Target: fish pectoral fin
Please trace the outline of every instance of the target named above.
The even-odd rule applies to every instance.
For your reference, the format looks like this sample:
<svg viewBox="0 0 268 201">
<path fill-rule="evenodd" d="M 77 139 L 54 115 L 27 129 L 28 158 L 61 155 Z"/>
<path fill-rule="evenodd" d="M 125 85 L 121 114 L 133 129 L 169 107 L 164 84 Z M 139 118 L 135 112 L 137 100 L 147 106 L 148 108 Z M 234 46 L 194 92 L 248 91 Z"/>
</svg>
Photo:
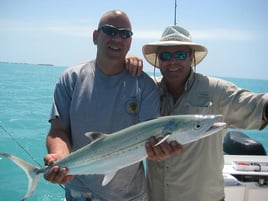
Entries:
<svg viewBox="0 0 268 201">
<path fill-rule="evenodd" d="M 156 144 L 153 146 L 158 146 L 159 145 L 168 139 L 171 135 L 166 135 L 165 137 Z"/>
<path fill-rule="evenodd" d="M 108 184 L 113 178 L 116 174 L 116 172 L 111 172 L 107 174 L 105 174 L 105 175 L 102 182 L 102 186 L 104 186 Z"/>
<path fill-rule="evenodd" d="M 108 135 L 107 134 L 96 132 L 89 132 L 85 133 L 86 138 L 87 137 L 93 142 L 100 139 L 104 138 Z"/>
</svg>

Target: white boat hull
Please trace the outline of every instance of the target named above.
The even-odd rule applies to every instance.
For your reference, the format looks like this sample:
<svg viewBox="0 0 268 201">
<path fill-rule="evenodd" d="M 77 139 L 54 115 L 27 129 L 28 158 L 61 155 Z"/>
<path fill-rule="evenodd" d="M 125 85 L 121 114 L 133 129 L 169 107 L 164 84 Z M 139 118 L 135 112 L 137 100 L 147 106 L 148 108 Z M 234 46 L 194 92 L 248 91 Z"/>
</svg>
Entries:
<svg viewBox="0 0 268 201">
<path fill-rule="evenodd" d="M 268 176 L 268 171 L 259 171 L 261 172 L 253 171 L 240 171 L 236 170 L 233 166 L 233 161 L 250 162 L 254 163 L 257 162 L 268 163 L 268 156 L 253 156 L 231 155 L 225 155 L 225 163 L 223 171 L 223 174 L 225 182 L 225 201 L 263 201 L 268 200 L 268 187 L 261 178 Z M 244 182 L 238 181 L 233 175 L 242 175 L 255 176 L 260 177 L 259 182 Z"/>
</svg>

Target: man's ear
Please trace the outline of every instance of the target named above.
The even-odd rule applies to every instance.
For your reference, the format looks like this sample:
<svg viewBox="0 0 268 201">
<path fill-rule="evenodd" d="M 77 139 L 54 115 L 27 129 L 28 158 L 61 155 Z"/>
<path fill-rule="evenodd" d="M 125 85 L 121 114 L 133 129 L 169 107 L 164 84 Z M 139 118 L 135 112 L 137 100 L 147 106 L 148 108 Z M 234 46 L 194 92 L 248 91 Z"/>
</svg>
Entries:
<svg viewBox="0 0 268 201">
<path fill-rule="evenodd" d="M 99 31 L 95 30 L 93 32 L 93 43 L 96 45 L 97 44 L 98 32 Z"/>
</svg>

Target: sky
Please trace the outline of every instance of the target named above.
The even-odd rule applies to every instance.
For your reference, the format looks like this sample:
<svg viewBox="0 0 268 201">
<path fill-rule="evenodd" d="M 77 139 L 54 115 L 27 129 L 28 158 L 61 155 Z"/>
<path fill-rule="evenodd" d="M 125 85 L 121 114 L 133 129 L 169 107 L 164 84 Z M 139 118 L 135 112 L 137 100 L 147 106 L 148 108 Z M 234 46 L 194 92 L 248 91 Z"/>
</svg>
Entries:
<svg viewBox="0 0 268 201">
<path fill-rule="evenodd" d="M 129 54 L 144 58 L 142 54 L 142 46 L 146 43 L 159 40 L 166 27 L 175 23 L 175 0 L 0 0 L 0 62 L 11 62 L 41 64 L 53 64 L 59 66 L 71 66 L 95 58 L 96 54 L 96 47 L 92 41 L 92 32 L 97 27 L 100 17 L 109 10 L 118 9 L 127 13 L 131 21 L 134 34 Z M 191 34 L 194 42 L 202 44 L 208 48 L 208 55 L 197 67 L 197 72 L 212 76 L 242 78 L 263 79 L 268 80 L 268 66 L 266 62 L 268 58 L 268 0 L 177 0 L 176 15 L 176 24 L 186 28 Z M 144 60 L 144 70 L 152 73 L 153 67 Z"/>
</svg>

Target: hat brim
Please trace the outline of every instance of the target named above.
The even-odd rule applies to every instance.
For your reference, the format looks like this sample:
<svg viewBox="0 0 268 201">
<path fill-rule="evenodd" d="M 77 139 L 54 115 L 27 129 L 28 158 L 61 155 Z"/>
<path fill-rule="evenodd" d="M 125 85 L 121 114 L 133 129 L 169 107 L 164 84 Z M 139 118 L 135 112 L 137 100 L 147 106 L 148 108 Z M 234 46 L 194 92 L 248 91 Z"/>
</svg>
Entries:
<svg viewBox="0 0 268 201">
<path fill-rule="evenodd" d="M 146 60 L 152 65 L 159 68 L 159 62 L 157 54 L 160 46 L 189 46 L 195 53 L 195 64 L 193 60 L 192 66 L 194 66 L 201 62 L 206 56 L 208 52 L 206 47 L 203 46 L 199 44 L 190 42 L 174 41 L 157 41 L 159 42 L 154 42 L 146 44 L 142 47 L 143 54 Z"/>
</svg>

